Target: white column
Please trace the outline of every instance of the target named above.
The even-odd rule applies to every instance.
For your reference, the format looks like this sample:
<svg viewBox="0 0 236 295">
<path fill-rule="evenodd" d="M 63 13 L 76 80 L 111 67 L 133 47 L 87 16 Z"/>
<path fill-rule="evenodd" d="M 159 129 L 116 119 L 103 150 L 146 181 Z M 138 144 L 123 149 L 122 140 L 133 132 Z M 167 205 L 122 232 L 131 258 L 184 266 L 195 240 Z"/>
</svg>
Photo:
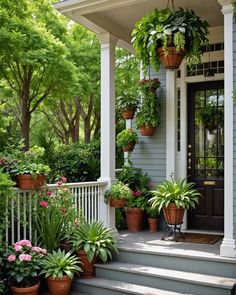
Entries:
<svg viewBox="0 0 236 295">
<path fill-rule="evenodd" d="M 176 177 L 176 151 L 177 151 L 176 147 L 177 143 L 176 138 L 177 134 L 176 121 L 176 80 L 175 72 L 167 70 L 166 73 L 166 178 L 170 180 L 170 175 L 173 175 L 174 180 Z"/>
<path fill-rule="evenodd" d="M 103 34 L 99 35 L 99 37 L 101 48 L 101 175 L 99 180 L 107 181 L 109 187 L 115 179 L 115 49 L 118 39 L 107 32 Z M 103 200 L 100 200 L 100 214 L 101 218 L 104 222 L 104 225 L 115 228 L 115 210 L 109 206 L 105 204 L 103 204 Z"/>
<path fill-rule="evenodd" d="M 224 166 L 224 225 L 224 238 L 221 247 L 220 252 L 221 256 L 236 257 L 235 242 L 233 234 L 233 101 L 232 97 L 233 85 L 233 6 L 230 1 L 222 0 L 218 2 L 222 5 L 222 12 L 224 16 L 224 69 L 225 67 L 224 76 L 224 90 L 225 100 L 224 123 L 225 136 L 224 141 L 224 147 L 225 151 L 224 158 L 225 165 Z"/>
</svg>

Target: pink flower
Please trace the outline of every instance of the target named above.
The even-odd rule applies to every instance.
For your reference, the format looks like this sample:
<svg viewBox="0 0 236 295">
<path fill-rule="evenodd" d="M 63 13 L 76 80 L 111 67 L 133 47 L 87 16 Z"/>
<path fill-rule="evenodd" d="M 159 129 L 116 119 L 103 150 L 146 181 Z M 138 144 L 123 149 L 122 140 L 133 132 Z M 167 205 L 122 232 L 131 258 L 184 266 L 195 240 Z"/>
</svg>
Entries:
<svg viewBox="0 0 236 295">
<path fill-rule="evenodd" d="M 48 202 L 46 201 L 42 201 L 39 203 L 41 207 L 48 207 Z"/>
<path fill-rule="evenodd" d="M 140 196 L 141 194 L 141 192 L 139 191 L 133 191 L 132 194 L 134 196 Z"/>
<path fill-rule="evenodd" d="M 7 259 L 9 262 L 12 262 L 16 260 L 16 256 L 14 255 L 9 255 Z"/>
<path fill-rule="evenodd" d="M 62 182 L 67 183 L 67 178 L 66 177 L 62 177 L 61 180 Z"/>
<path fill-rule="evenodd" d="M 32 246 L 32 251 L 35 252 L 40 253 L 47 254 L 47 250 L 40 247 L 38 247 L 34 246 L 33 248 Z"/>
<path fill-rule="evenodd" d="M 56 184 L 59 186 L 63 185 L 62 184 L 61 180 L 60 182 L 59 180 Z"/>
<path fill-rule="evenodd" d="M 52 194 L 52 192 L 50 191 L 48 191 L 46 192 L 47 196 L 51 196 Z"/>
<path fill-rule="evenodd" d="M 32 247 L 32 245 L 30 241 L 28 240 L 21 240 L 17 242 L 13 245 L 16 246 L 25 246 Z"/>
<path fill-rule="evenodd" d="M 19 255 L 20 262 L 21 261 L 31 261 L 32 257 L 31 255 L 26 254 L 23 254 Z"/>
<path fill-rule="evenodd" d="M 22 248 L 23 247 L 17 244 L 15 244 L 14 247 L 15 251 L 17 252 L 21 251 Z"/>
</svg>

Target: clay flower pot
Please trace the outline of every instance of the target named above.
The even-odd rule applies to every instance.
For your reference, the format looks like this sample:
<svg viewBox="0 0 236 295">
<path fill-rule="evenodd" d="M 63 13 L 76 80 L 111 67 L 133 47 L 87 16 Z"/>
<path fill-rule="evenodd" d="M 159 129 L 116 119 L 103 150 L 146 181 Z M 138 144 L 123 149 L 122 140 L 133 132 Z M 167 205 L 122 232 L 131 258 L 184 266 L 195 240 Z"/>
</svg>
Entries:
<svg viewBox="0 0 236 295">
<path fill-rule="evenodd" d="M 149 124 L 148 126 L 141 126 L 140 128 L 140 132 L 142 136 L 153 136 L 155 134 L 156 128 Z"/>
<path fill-rule="evenodd" d="M 80 275 L 80 277 L 86 279 L 93 278 L 95 275 L 95 271 L 94 264 L 96 261 L 96 257 L 93 258 L 91 262 L 88 260 L 86 252 L 83 250 L 79 250 L 77 253 L 77 255 L 82 263 L 81 268 L 83 271 Z"/>
<path fill-rule="evenodd" d="M 122 115 L 122 116 L 125 120 L 132 119 L 134 118 L 135 110 L 133 109 L 121 109 Z"/>
<path fill-rule="evenodd" d="M 183 220 L 184 211 L 186 211 L 182 208 L 177 208 L 176 204 L 175 203 L 171 203 L 165 208 L 164 206 L 163 210 L 165 219 L 167 224 L 172 225 L 182 224 Z"/>
<path fill-rule="evenodd" d="M 158 223 L 158 219 L 156 218 L 150 218 L 149 216 L 148 220 L 149 226 L 149 232 L 157 232 Z"/>
<path fill-rule="evenodd" d="M 123 151 L 126 152 L 132 152 L 136 143 L 137 142 L 134 141 L 130 142 L 128 146 L 124 147 L 123 146 Z"/>
<path fill-rule="evenodd" d="M 52 277 L 48 277 L 47 280 L 48 289 L 49 289 L 51 295 L 69 295 L 70 293 L 71 286 L 72 282 L 72 279 L 71 279 L 66 275 L 61 278 L 59 278 L 53 279 Z"/>
<path fill-rule="evenodd" d="M 22 288 L 12 286 L 11 289 L 13 295 L 38 295 L 39 288 L 40 286 L 40 282 L 39 282 L 35 285 L 30 287 Z"/>
<path fill-rule="evenodd" d="M 43 175 L 39 175 L 35 178 L 30 174 L 23 174 L 21 175 L 17 175 L 16 178 L 17 183 L 19 188 L 25 190 L 31 190 L 44 185 L 46 177 Z"/>
<path fill-rule="evenodd" d="M 126 198 L 123 197 L 119 199 L 113 199 L 111 196 L 109 199 L 110 206 L 113 207 L 118 208 L 122 208 L 124 207 L 126 202 Z"/>
<path fill-rule="evenodd" d="M 139 231 L 141 231 L 143 226 L 143 221 L 144 213 L 141 209 L 136 207 L 132 208 L 125 207 L 127 208 L 124 209 L 126 214 L 126 218 L 128 229 L 128 230 L 136 232 Z"/>
<path fill-rule="evenodd" d="M 186 50 L 184 50 L 176 51 L 175 47 L 168 47 L 164 52 L 163 48 L 159 48 L 157 49 L 157 53 L 159 56 L 161 60 L 161 61 L 167 70 L 168 69 L 173 70 L 178 69 L 183 59 L 186 52 Z"/>
</svg>

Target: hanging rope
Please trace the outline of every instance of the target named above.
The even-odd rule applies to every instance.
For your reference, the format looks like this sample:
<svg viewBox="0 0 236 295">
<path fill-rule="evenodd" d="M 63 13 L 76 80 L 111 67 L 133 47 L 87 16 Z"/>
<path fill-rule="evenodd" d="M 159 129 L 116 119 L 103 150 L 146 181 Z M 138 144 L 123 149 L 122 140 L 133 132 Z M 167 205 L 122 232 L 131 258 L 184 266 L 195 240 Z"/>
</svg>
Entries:
<svg viewBox="0 0 236 295">
<path fill-rule="evenodd" d="M 175 9 L 174 0 L 171 0 L 171 9 L 170 6 L 170 0 L 167 0 L 167 8 L 171 10 L 173 11 L 171 12 L 175 12 Z"/>
</svg>

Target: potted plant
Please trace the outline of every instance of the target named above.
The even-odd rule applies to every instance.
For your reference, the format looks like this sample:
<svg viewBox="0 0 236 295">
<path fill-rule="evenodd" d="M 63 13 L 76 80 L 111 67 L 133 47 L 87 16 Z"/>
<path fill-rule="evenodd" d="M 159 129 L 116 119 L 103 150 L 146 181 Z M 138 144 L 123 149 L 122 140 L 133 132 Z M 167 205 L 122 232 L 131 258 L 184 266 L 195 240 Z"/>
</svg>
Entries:
<svg viewBox="0 0 236 295">
<path fill-rule="evenodd" d="M 11 289 L 14 295 L 23 294 L 37 295 L 40 284 L 39 277 L 42 265 L 42 260 L 47 251 L 39 247 L 33 246 L 30 241 L 26 240 L 22 240 L 17 242 L 8 248 L 6 254 L 6 269 L 9 282 L 11 286 Z"/>
<path fill-rule="evenodd" d="M 126 198 L 130 196 L 132 192 L 131 191 L 129 187 L 120 181 L 117 182 L 111 185 L 111 187 L 107 190 L 105 191 L 104 198 L 105 203 L 108 203 L 109 201 L 110 206 L 118 208 L 122 208 L 125 206 Z"/>
<path fill-rule="evenodd" d="M 137 94 L 135 90 L 131 89 L 133 90 L 124 90 L 122 94 L 122 95 L 117 97 L 117 105 L 121 112 L 123 117 L 125 120 L 132 119 L 133 119 L 135 112 L 139 105 L 139 99 Z"/>
<path fill-rule="evenodd" d="M 73 250 L 77 252 L 77 255 L 82 263 L 81 267 L 83 271 L 81 275 L 82 278 L 89 278 L 94 277 L 95 272 L 94 268 L 94 264 L 97 259 L 101 259 L 103 263 L 112 258 L 112 252 L 118 252 L 117 247 L 117 242 L 110 229 L 103 226 L 102 222 L 96 222 L 92 223 L 82 222 L 80 226 L 73 231 L 71 239 Z"/>
<path fill-rule="evenodd" d="M 150 207 L 148 207 L 147 210 L 148 219 L 149 229 L 150 232 L 155 232 L 157 231 L 158 223 L 158 214 L 159 216 L 157 208 L 154 209 Z"/>
<path fill-rule="evenodd" d="M 144 79 L 139 82 L 139 88 L 141 92 L 142 98 L 142 104 L 138 111 L 137 115 L 136 116 L 136 127 L 140 129 L 140 132 L 142 136 L 150 136 L 154 135 L 156 128 L 159 124 L 160 123 L 159 112 L 158 114 L 159 109 L 159 105 L 158 100 L 156 95 L 156 91 L 160 86 L 160 82 L 158 78 L 153 78 L 155 79 Z"/>
<path fill-rule="evenodd" d="M 138 137 L 136 133 L 132 129 L 128 128 L 120 132 L 117 136 L 117 145 L 118 147 L 122 147 L 124 152 L 132 152 L 136 143 L 138 142 Z"/>
<path fill-rule="evenodd" d="M 198 202 L 198 200 L 201 195 L 194 187 L 194 183 L 190 182 L 187 182 L 186 177 L 177 181 L 172 179 L 163 181 L 161 184 L 157 185 L 155 190 L 151 191 L 152 195 L 151 199 L 149 201 L 151 204 L 151 208 L 157 209 L 159 213 L 163 209 L 165 219 L 167 224 L 171 225 L 182 224 L 183 221 L 184 209 L 195 208 L 195 206 Z"/>
<path fill-rule="evenodd" d="M 200 119 L 204 127 L 209 130 L 210 133 L 214 133 L 212 132 L 219 127 L 223 127 L 224 125 L 224 112 L 223 108 L 216 108 L 218 107 L 212 104 L 207 104 L 205 107 L 200 110 Z"/>
<path fill-rule="evenodd" d="M 187 63 L 190 66 L 200 63 L 202 54 L 205 46 L 208 44 L 208 24 L 206 21 L 202 21 L 192 10 L 180 8 L 173 12 L 168 8 L 161 10 L 156 9 L 149 13 L 136 23 L 132 35 L 133 37 L 132 42 L 138 58 L 142 61 L 143 68 L 146 71 L 150 63 L 157 72 L 159 70 L 161 61 L 167 69 L 177 69 L 185 55 Z"/>
<path fill-rule="evenodd" d="M 65 239 L 68 232 L 73 228 L 75 223 L 79 218 L 78 213 L 75 206 L 75 201 L 74 196 L 71 192 L 69 188 L 66 184 L 67 180 L 65 177 L 61 177 L 57 183 L 56 188 L 51 191 L 46 188 L 41 190 L 34 194 L 37 206 L 37 210 L 35 212 L 35 220 L 37 229 L 38 237 L 38 242 L 46 248 L 50 252 L 57 250 L 61 244 Z"/>
<path fill-rule="evenodd" d="M 79 275 L 79 272 L 83 272 L 79 265 L 81 263 L 76 256 L 71 254 L 71 252 L 66 253 L 64 250 L 59 249 L 50 253 L 43 258 L 42 265 L 43 268 L 40 274 L 44 274 L 47 281 L 48 288 L 51 295 L 69 295 L 73 278 L 75 274 Z"/>
</svg>

